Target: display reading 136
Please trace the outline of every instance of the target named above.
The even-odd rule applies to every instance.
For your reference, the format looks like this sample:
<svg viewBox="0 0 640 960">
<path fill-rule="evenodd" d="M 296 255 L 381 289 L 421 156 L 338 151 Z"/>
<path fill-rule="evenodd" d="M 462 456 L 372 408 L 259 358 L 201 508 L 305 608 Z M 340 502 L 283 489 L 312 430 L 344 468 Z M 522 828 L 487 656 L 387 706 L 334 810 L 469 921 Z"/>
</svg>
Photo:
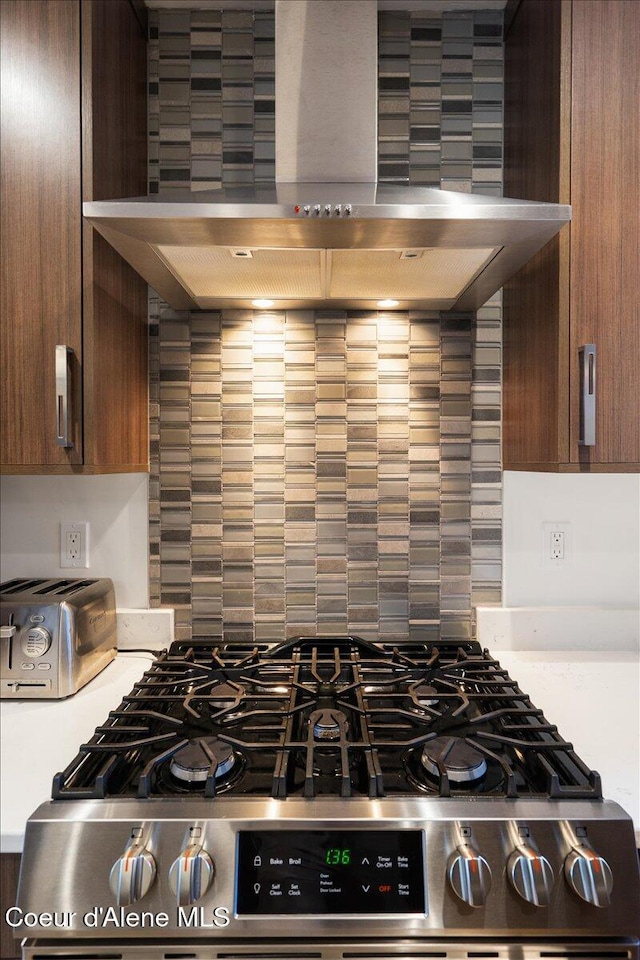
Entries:
<svg viewBox="0 0 640 960">
<path fill-rule="evenodd" d="M 328 865 L 348 865 L 351 861 L 351 850 L 348 848 L 329 848 L 326 853 L 325 862 Z"/>
</svg>

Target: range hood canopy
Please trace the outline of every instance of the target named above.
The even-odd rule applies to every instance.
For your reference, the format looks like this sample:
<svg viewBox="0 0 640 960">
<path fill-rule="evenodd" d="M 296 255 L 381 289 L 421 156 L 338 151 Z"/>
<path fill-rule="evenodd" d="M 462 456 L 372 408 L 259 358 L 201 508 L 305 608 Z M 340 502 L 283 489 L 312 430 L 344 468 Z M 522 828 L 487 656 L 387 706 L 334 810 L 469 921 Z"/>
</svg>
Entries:
<svg viewBox="0 0 640 960">
<path fill-rule="evenodd" d="M 280 184 L 247 190 L 217 191 L 179 196 L 85 203 L 83 211 L 99 232 L 175 309 L 249 307 L 256 298 L 269 298 L 280 308 L 328 306 L 374 308 L 381 299 L 397 299 L 399 309 L 476 310 L 570 219 L 570 207 L 387 184 Z"/>
<path fill-rule="evenodd" d="M 84 203 L 84 215 L 115 249 L 176 309 L 247 308 L 257 299 L 273 301 L 274 308 L 325 307 L 376 309 L 380 301 L 396 301 L 397 309 L 476 310 L 570 220 L 570 206 L 522 201 L 392 183 L 376 184 L 377 106 L 377 4 L 362 0 L 276 0 L 276 184 L 165 196 Z"/>
</svg>

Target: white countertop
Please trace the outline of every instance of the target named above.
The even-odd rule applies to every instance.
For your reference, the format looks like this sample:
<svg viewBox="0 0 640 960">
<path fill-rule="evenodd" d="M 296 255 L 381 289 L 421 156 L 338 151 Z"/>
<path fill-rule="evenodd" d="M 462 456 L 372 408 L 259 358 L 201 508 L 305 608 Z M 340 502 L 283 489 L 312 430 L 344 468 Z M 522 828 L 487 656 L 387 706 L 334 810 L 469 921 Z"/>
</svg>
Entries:
<svg viewBox="0 0 640 960">
<path fill-rule="evenodd" d="M 556 724 L 562 736 L 571 742 L 584 763 L 601 773 L 604 797 L 617 801 L 632 817 L 640 844 L 640 663 L 636 652 L 554 651 L 525 651 L 499 650 L 494 655 L 550 722 Z M 4 702 L 0 705 L 1 729 L 1 772 L 0 849 L 4 852 L 19 852 L 22 848 L 26 820 L 40 803 L 50 798 L 52 777 L 72 761 L 80 744 L 91 738 L 95 728 L 132 688 L 151 659 L 148 655 L 122 652 L 110 666 L 73 697 L 63 701 Z"/>
<path fill-rule="evenodd" d="M 80 744 L 89 740 L 97 726 L 105 721 L 109 712 L 118 706 L 122 697 L 128 694 L 153 658 L 146 654 L 121 653 L 103 671 L 73 696 L 61 701 L 3 701 L 0 705 L 0 852 L 21 852 L 23 844 L 26 820 L 39 804 L 50 799 L 53 776 L 64 769 L 76 756 Z"/>
<path fill-rule="evenodd" d="M 496 651 L 494 655 L 536 707 L 542 710 L 547 720 L 556 725 L 561 736 L 574 745 L 575 752 L 585 764 L 601 775 L 603 796 L 620 804 L 633 818 L 637 843 L 640 848 L 640 660 L 636 652 L 550 651 L 503 651 Z"/>
</svg>

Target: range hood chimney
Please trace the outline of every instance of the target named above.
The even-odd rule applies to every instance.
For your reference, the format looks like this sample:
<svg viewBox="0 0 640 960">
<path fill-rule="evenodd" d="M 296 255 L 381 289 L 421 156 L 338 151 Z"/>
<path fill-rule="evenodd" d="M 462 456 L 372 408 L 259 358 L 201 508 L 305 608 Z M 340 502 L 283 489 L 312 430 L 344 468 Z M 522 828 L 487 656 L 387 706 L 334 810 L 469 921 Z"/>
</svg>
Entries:
<svg viewBox="0 0 640 960">
<path fill-rule="evenodd" d="M 374 183 L 377 178 L 378 18 L 376 2 L 365 0 L 275 0 L 276 82 L 276 182 L 351 182 Z"/>
<path fill-rule="evenodd" d="M 113 201 L 84 203 L 84 216 L 165 300 L 176 309 L 248 308 L 260 300 L 276 309 L 325 307 L 375 309 L 382 303 L 398 309 L 469 310 L 477 309 L 570 219 L 570 207 L 453 192 L 395 183 L 377 185 L 377 4 L 369 0 L 276 0 L 276 184 Z"/>
</svg>

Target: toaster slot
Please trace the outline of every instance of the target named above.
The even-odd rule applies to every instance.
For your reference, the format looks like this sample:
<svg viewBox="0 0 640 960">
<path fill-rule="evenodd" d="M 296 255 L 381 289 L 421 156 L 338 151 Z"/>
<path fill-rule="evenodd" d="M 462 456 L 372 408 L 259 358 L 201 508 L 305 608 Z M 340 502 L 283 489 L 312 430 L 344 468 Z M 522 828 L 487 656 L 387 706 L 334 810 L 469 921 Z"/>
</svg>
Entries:
<svg viewBox="0 0 640 960">
<path fill-rule="evenodd" d="M 67 596 L 71 596 L 80 590 L 95 583 L 95 580 L 64 579 L 52 582 L 46 582 L 47 585 L 38 590 L 33 591 L 34 595 L 39 596 L 53 596 L 62 598 Z"/>
<path fill-rule="evenodd" d="M 17 594 L 41 585 L 48 581 L 41 579 L 30 579 L 18 578 L 6 582 L 0 585 L 0 595 L 3 597 Z"/>
<path fill-rule="evenodd" d="M 40 589 L 33 591 L 34 595 L 41 596 L 49 595 L 57 593 L 59 590 L 68 588 L 71 584 L 76 584 L 77 580 L 63 579 L 65 580 L 53 581 L 43 581 L 46 585 Z"/>
<path fill-rule="evenodd" d="M 55 591 L 55 595 L 58 597 L 63 597 L 70 596 L 81 590 L 94 584 L 96 581 L 92 579 L 90 580 L 70 581 L 71 585 Z"/>
</svg>

